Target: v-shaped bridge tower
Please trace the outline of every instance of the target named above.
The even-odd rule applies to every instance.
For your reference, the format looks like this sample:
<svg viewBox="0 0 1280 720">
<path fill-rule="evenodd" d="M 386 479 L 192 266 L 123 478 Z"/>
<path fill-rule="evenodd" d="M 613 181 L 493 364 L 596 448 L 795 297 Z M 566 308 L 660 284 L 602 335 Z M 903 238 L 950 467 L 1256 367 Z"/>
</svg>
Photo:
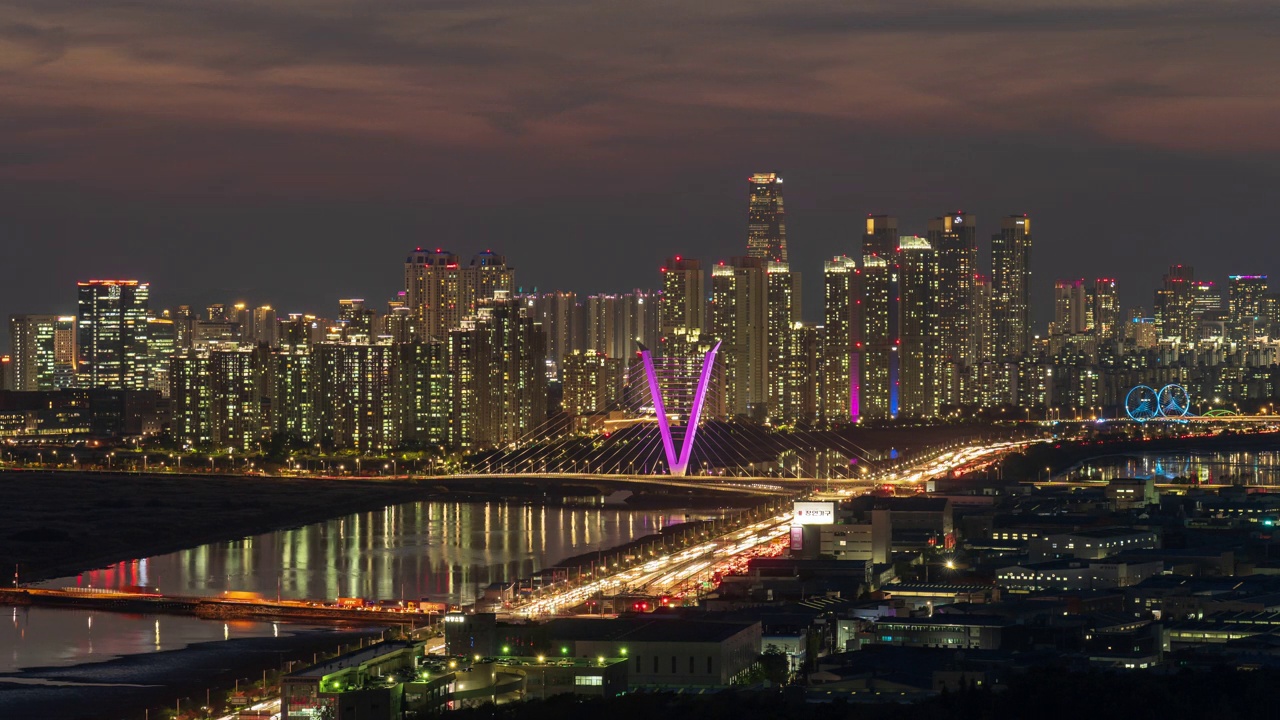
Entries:
<svg viewBox="0 0 1280 720">
<path fill-rule="evenodd" d="M 638 344 L 655 411 L 670 475 L 685 476 L 690 460 L 694 440 L 700 419 L 720 342 L 717 343 L 705 354 L 678 455 L 675 448 L 670 421 L 667 414 L 659 381 L 655 371 L 653 359 L 649 349 L 642 344 Z"/>
</svg>

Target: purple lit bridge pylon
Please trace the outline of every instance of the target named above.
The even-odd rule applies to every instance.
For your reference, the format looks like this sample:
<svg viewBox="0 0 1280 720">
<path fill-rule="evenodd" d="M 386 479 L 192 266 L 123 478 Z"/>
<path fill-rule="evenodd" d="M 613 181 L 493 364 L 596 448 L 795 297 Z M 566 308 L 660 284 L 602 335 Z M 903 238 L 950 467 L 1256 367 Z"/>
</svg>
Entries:
<svg viewBox="0 0 1280 720">
<path fill-rule="evenodd" d="M 666 411 L 661 387 L 654 366 L 650 350 L 641 343 L 637 343 L 645 372 L 658 424 L 669 473 L 674 476 L 685 476 L 691 457 L 694 442 L 720 342 L 717 342 L 705 355 L 692 403 L 681 441 L 681 447 L 677 455 L 670 420 Z"/>
</svg>

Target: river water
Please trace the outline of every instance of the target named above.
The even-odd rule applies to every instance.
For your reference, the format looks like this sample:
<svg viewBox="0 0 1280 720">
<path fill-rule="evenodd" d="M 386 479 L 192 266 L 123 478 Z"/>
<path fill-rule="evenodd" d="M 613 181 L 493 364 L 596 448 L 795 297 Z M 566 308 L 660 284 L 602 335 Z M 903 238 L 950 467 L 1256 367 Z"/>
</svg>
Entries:
<svg viewBox="0 0 1280 720">
<path fill-rule="evenodd" d="M 340 517 L 328 521 L 126 562 L 38 584 L 54 588 L 81 586 L 119 588 L 128 585 L 151 587 L 170 595 L 207 596 L 229 591 L 259 592 L 264 596 L 302 599 L 365 598 L 375 600 L 422 599 L 458 603 L 470 603 L 488 583 L 525 577 L 566 557 L 613 547 L 687 519 L 684 510 L 640 510 L 533 506 L 520 504 L 435 502 L 423 501 Z M 303 630 L 299 627 L 266 623 L 233 623 L 169 616 L 128 615 L 37 608 L 10 610 L 0 637 L 0 675 L 32 668 L 68 667 L 116 658 L 238 638 L 261 638 Z M 1 692 L 0 717 L 4 716 Z"/>
<path fill-rule="evenodd" d="M 1080 464 L 1069 472 L 1069 476 L 1100 480 L 1108 480 L 1120 478 L 1153 478 L 1159 481 L 1178 477 L 1190 479 L 1200 484 L 1231 484 L 1253 486 L 1280 486 L 1280 451 L 1235 451 L 1203 453 L 1184 452 L 1114 455 L 1095 458 Z"/>
</svg>

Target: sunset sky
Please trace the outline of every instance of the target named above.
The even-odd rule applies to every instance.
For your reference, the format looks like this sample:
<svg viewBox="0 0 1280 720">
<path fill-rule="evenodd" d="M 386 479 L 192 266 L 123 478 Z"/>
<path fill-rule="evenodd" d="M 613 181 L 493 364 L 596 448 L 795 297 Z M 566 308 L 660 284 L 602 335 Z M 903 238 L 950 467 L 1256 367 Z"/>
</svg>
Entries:
<svg viewBox="0 0 1280 720">
<path fill-rule="evenodd" d="M 1125 303 L 1146 305 L 1165 266 L 1178 261 L 1219 282 L 1230 272 L 1280 273 L 1276 218 L 1280 171 L 1280 5 L 1272 1 L 1040 0 L 759 2 L 752 0 L 621 2 L 610 0 L 0 0 L 0 240 L 5 251 L 0 313 L 73 311 L 75 279 L 127 276 L 152 281 L 156 307 L 239 300 L 334 315 L 338 297 L 364 297 L 378 308 L 401 286 L 404 254 L 415 245 L 447 247 L 464 256 L 488 248 L 507 254 L 521 286 L 591 292 L 655 286 L 662 257 L 676 252 L 716 260 L 745 252 L 747 174 L 775 170 L 784 176 L 792 266 L 805 274 L 806 318 L 817 321 L 822 258 L 854 251 L 866 212 L 896 214 L 904 231 L 923 233 L 926 218 L 960 208 L 977 214 L 984 262 L 1000 214 L 1028 212 L 1035 219 L 1034 290 L 1039 321 L 1046 320 L 1054 278 L 1117 276 Z"/>
</svg>

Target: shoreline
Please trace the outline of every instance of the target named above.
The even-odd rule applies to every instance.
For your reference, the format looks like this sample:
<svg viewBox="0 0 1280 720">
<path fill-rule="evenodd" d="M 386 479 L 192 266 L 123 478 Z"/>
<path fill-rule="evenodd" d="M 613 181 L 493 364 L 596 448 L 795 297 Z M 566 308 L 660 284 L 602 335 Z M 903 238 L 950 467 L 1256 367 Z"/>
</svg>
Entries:
<svg viewBox="0 0 1280 720">
<path fill-rule="evenodd" d="M 67 666 L 35 666 L 0 676 L 0 716 L 37 717 L 53 720 L 79 720 L 92 717 L 143 718 L 146 710 L 173 709 L 180 699 L 184 708 L 203 706 L 206 696 L 218 699 L 240 682 L 245 689 L 260 681 L 262 672 L 275 673 L 288 661 L 310 662 L 313 653 L 332 652 L 338 645 L 351 645 L 383 635 L 384 629 L 375 627 L 321 627 L 306 625 L 293 635 L 196 642 L 179 649 L 119 656 L 103 661 Z M 102 714 L 86 713 L 86 708 L 109 708 Z"/>
<path fill-rule="evenodd" d="M 374 512 L 390 506 L 421 501 L 454 502 L 495 502 L 573 507 L 600 507 L 588 499 L 606 496 L 599 486 L 582 482 L 535 482 L 517 479 L 484 479 L 476 481 L 438 478 L 342 479 L 251 476 L 0 471 L 0 490 L 7 501 L 0 504 L 0 573 L 16 572 L 16 580 L 23 584 L 65 577 L 118 563 L 322 522 L 353 513 Z M 657 489 L 635 493 L 625 502 L 602 507 L 620 510 L 645 510 L 665 508 L 707 509 L 717 507 L 748 507 L 755 496 L 711 491 Z"/>
</svg>

